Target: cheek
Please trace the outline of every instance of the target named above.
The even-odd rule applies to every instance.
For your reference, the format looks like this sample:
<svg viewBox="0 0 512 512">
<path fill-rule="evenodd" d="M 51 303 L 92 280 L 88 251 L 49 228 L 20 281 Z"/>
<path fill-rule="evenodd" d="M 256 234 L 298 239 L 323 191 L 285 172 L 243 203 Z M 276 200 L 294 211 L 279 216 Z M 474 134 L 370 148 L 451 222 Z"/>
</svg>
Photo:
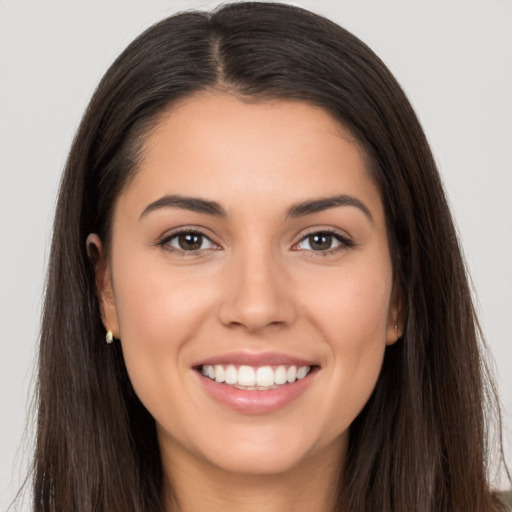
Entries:
<svg viewBox="0 0 512 512">
<path fill-rule="evenodd" d="M 342 428 L 347 428 L 363 408 L 372 393 L 380 373 L 386 345 L 387 323 L 391 291 L 390 273 L 378 271 L 373 273 L 361 271 L 352 268 L 350 272 L 340 271 L 336 277 L 330 281 L 326 280 L 323 284 L 317 281 L 316 286 L 310 290 L 310 319 L 321 334 L 332 364 L 326 364 L 324 372 L 328 372 L 327 379 L 332 385 L 325 388 L 324 398 L 320 407 L 325 415 L 330 415 L 332 421 L 326 424 L 329 432 L 334 436 Z"/>
<path fill-rule="evenodd" d="M 377 344 L 385 345 L 391 294 L 391 268 L 381 256 L 372 264 L 371 260 L 359 265 L 346 266 L 317 275 L 315 280 L 305 286 L 300 294 L 308 300 L 308 307 L 313 321 L 332 345 L 333 350 L 347 348 L 355 351 L 362 350 L 368 345 Z"/>
<path fill-rule="evenodd" d="M 178 343 L 180 339 L 191 334 L 191 329 L 198 325 L 198 321 L 207 309 L 209 304 L 214 300 L 215 286 L 211 275 L 205 275 L 205 271 L 199 268 L 177 268 L 167 264 L 164 258 L 144 255 L 138 257 L 132 253 L 132 257 L 125 259 L 120 258 L 115 264 L 114 289 L 122 339 L 132 338 L 138 342 L 152 344 L 156 349 L 160 343 L 166 345 L 172 340 Z"/>
<path fill-rule="evenodd" d="M 120 260 L 115 267 L 114 286 L 116 305 L 120 328 L 120 336 L 125 364 L 133 386 L 139 397 L 150 411 L 169 401 L 169 389 L 177 389 L 180 379 L 189 368 L 183 364 L 183 357 L 188 341 L 194 338 L 214 302 L 212 295 L 201 277 L 190 273 L 172 271 L 165 265 L 139 265 L 136 258 L 132 257 L 126 265 Z"/>
</svg>

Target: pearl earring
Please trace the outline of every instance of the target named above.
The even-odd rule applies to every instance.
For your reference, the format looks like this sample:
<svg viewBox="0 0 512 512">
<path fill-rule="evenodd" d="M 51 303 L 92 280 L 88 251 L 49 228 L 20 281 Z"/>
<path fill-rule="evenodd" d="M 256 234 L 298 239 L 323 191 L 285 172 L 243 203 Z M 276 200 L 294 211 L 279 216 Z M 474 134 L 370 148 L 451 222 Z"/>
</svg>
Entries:
<svg viewBox="0 0 512 512">
<path fill-rule="evenodd" d="M 108 330 L 106 334 L 106 342 L 107 344 L 111 344 L 113 342 L 114 338 L 113 334 L 111 330 Z"/>
</svg>

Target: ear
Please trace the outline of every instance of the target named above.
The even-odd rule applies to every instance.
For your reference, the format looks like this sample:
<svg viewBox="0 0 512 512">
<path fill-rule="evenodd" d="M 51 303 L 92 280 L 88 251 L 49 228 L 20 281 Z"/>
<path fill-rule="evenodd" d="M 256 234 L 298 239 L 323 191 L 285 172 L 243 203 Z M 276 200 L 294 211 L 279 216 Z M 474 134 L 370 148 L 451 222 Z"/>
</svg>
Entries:
<svg viewBox="0 0 512 512">
<path fill-rule="evenodd" d="M 101 240 L 97 234 L 92 233 L 87 238 L 86 242 L 87 252 L 90 259 L 94 263 L 96 291 L 100 306 L 102 321 L 106 331 L 111 330 L 115 339 L 120 337 L 119 325 L 114 293 L 112 283 L 110 267 L 104 256 L 102 244 Z"/>
<path fill-rule="evenodd" d="M 405 327 L 406 316 L 403 286 L 399 278 L 395 276 L 388 316 L 386 344 L 391 345 L 397 342 L 402 337 Z"/>
</svg>

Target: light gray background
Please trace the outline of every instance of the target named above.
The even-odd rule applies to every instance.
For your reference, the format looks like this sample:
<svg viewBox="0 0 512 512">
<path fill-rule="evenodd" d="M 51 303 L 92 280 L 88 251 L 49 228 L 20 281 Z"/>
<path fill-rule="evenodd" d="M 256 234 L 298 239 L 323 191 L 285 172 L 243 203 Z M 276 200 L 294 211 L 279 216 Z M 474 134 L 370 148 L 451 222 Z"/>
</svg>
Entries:
<svg viewBox="0 0 512 512">
<path fill-rule="evenodd" d="M 119 52 L 143 29 L 173 11 L 189 8 L 210 8 L 219 2 L 127 0 L 52 1 L 0 0 L 0 510 L 4 511 L 21 482 L 32 447 L 30 428 L 24 444 L 22 439 L 34 376 L 33 365 L 51 224 L 58 181 L 73 136 L 84 109 L 101 75 Z M 512 2 L 503 0 L 453 1 L 303 1 L 292 2 L 330 17 L 362 38 L 380 55 L 399 79 L 415 106 L 432 145 L 448 191 L 475 286 L 482 323 L 496 361 L 498 380 L 508 430 L 506 447 L 510 464 L 512 449 L 510 430 L 512 411 L 512 234 Z"/>
</svg>

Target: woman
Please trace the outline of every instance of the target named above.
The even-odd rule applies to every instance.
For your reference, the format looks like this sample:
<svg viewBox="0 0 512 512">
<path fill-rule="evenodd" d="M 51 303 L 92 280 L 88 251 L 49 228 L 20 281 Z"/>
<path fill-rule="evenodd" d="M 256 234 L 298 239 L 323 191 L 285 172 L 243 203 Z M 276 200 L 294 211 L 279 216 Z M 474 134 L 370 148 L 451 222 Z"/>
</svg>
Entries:
<svg viewBox="0 0 512 512">
<path fill-rule="evenodd" d="M 202 510 L 491 511 L 500 508 L 487 483 L 483 400 L 492 395 L 479 351 L 478 329 L 455 232 L 432 155 L 412 108 L 388 70 L 364 44 L 338 26 L 304 10 L 277 4 L 241 4 L 225 6 L 211 13 L 186 13 L 163 20 L 134 41 L 110 68 L 97 89 L 76 136 L 62 182 L 56 216 L 41 337 L 38 426 L 34 486 L 35 510 Z"/>
</svg>

